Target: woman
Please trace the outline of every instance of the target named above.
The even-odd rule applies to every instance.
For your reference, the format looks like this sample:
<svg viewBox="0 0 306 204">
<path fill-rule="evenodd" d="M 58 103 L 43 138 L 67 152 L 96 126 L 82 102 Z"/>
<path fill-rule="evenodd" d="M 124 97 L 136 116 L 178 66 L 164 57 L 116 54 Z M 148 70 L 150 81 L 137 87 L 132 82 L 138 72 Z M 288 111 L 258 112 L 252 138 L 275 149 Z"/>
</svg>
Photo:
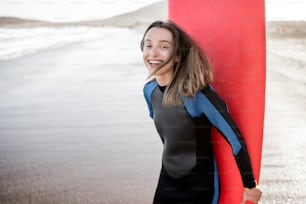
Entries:
<svg viewBox="0 0 306 204">
<path fill-rule="evenodd" d="M 157 204 L 184 203 L 193 204 L 218 203 L 218 185 L 216 168 L 211 141 L 211 126 L 216 127 L 232 147 L 235 159 L 241 174 L 242 180 L 245 187 L 242 204 L 247 200 L 257 204 L 261 196 L 261 191 L 257 188 L 246 147 L 239 131 L 227 110 L 226 105 L 213 90 L 210 86 L 212 79 L 212 71 L 208 59 L 186 33 L 173 23 L 169 22 L 155 21 L 145 31 L 141 44 L 141 49 L 143 53 L 143 59 L 149 73 L 149 77 L 153 79 L 144 86 L 144 95 L 150 111 L 150 115 L 154 120 L 155 125 L 163 143 L 162 168 L 153 203 Z"/>
</svg>

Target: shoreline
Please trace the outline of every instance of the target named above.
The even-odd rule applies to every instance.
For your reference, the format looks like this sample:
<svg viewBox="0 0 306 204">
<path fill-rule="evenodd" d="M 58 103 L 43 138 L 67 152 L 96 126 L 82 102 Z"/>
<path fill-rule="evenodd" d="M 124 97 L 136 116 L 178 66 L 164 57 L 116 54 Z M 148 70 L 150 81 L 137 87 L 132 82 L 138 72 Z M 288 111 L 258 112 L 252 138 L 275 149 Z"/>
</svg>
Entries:
<svg viewBox="0 0 306 204">
<path fill-rule="evenodd" d="M 164 1 L 157 2 L 132 12 L 127 13 L 104 19 L 90 20 L 71 22 L 52 22 L 36 20 L 18 18 L 14 17 L 4 16 L 0 17 L 0 28 L 26 28 L 49 27 L 77 27 L 81 26 L 96 27 L 109 27 L 128 28 L 132 29 L 141 30 L 145 29 L 149 24 L 155 20 L 168 20 L 167 12 L 168 10 L 167 5 L 167 1 L 163 0 Z M 292 36 L 302 38 L 306 36 L 306 20 L 297 21 L 293 20 L 274 20 L 272 21 L 266 21 L 266 27 L 267 37 L 285 37 Z"/>
<path fill-rule="evenodd" d="M 11 17 L 0 17 L 0 27 L 7 28 L 17 28 L 46 27 L 73 27 L 80 26 L 101 27 L 105 27 L 109 26 L 113 27 L 132 28 L 143 28 L 156 19 L 165 20 L 167 19 L 167 1 L 163 0 L 164 1 L 157 2 L 142 8 L 135 11 L 115 16 L 110 18 L 94 20 L 87 21 L 65 22 L 53 22 L 41 21 Z"/>
</svg>

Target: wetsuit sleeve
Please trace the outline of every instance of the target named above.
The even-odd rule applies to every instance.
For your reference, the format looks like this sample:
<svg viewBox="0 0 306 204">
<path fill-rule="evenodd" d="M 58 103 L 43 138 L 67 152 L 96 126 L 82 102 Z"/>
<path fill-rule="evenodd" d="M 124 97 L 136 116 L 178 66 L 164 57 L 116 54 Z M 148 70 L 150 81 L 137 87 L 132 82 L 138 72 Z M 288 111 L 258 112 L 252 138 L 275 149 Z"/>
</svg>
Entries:
<svg viewBox="0 0 306 204">
<path fill-rule="evenodd" d="M 251 188 L 255 187 L 256 183 L 254 178 L 250 160 L 249 155 L 246 148 L 245 142 L 242 137 L 239 129 L 234 121 L 230 115 L 226 103 L 209 87 L 208 87 L 202 91 L 206 100 L 207 106 L 209 103 L 210 111 L 205 113 L 208 119 L 209 119 L 213 126 L 217 128 L 218 130 L 232 147 L 234 156 L 241 175 L 244 187 Z"/>
<path fill-rule="evenodd" d="M 157 86 L 157 82 L 156 81 L 153 81 L 146 83 L 143 89 L 143 92 L 145 100 L 147 104 L 149 110 L 149 114 L 152 119 L 154 116 L 154 114 L 151 101 L 151 97 L 152 93 Z"/>
</svg>

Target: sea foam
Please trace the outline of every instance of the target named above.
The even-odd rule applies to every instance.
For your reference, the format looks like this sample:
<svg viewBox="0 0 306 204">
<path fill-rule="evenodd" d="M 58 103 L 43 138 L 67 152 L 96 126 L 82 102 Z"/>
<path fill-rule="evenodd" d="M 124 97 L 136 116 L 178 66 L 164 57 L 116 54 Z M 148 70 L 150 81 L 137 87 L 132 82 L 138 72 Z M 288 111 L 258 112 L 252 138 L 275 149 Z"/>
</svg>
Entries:
<svg viewBox="0 0 306 204">
<path fill-rule="evenodd" d="M 26 28 L 15 28 L 11 29 L 7 28 L 0 28 L 0 60 L 8 60 L 17 58 L 26 55 L 49 49 L 61 47 L 72 43 L 83 42 L 97 39 L 110 38 L 116 33 L 126 32 L 127 29 L 114 28 L 108 27 L 100 27 L 100 28 L 80 26 L 81 27 L 48 27 Z"/>
</svg>

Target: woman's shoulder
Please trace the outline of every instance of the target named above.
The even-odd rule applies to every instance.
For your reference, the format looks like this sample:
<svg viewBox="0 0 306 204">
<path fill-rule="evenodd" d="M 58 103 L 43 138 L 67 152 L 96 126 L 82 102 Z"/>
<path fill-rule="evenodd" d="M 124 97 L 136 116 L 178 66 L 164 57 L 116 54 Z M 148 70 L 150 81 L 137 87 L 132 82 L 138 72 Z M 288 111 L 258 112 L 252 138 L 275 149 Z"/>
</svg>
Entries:
<svg viewBox="0 0 306 204">
<path fill-rule="evenodd" d="M 200 91 L 206 98 L 214 104 L 220 104 L 224 105 L 225 103 L 225 102 L 219 95 L 215 90 L 212 85 L 209 85 L 207 86 Z"/>
<path fill-rule="evenodd" d="M 200 92 L 205 95 L 215 93 L 216 95 L 216 93 L 213 87 L 211 86 L 213 85 L 208 85 L 206 86 L 202 89 L 198 92 Z"/>
<path fill-rule="evenodd" d="M 155 78 L 151 79 L 147 81 L 146 81 L 144 86 L 147 86 L 151 84 L 157 84 L 157 82 Z"/>
<path fill-rule="evenodd" d="M 146 82 L 143 89 L 145 96 L 146 94 L 148 98 L 149 97 L 153 91 L 158 85 L 156 80 L 153 80 Z"/>
</svg>

